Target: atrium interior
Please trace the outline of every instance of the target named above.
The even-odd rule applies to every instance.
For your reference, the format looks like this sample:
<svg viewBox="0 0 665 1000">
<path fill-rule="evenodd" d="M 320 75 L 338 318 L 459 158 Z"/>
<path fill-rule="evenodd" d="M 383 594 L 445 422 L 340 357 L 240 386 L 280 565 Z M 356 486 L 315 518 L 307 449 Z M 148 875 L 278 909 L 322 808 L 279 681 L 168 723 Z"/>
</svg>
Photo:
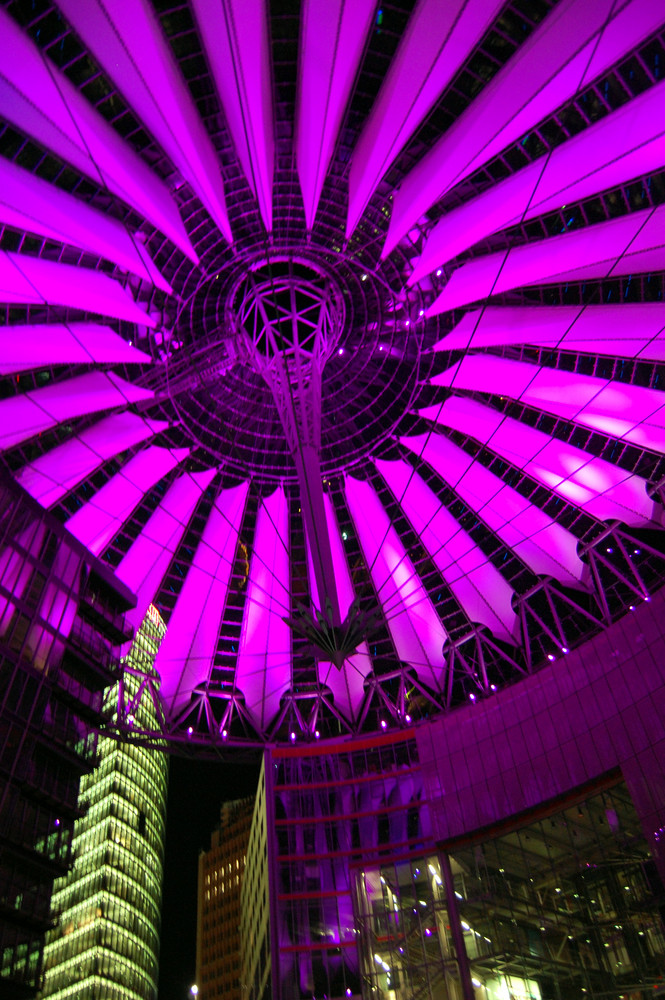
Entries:
<svg viewBox="0 0 665 1000">
<path fill-rule="evenodd" d="M 665 13 L 659 0 L 62 0 L 0 0 L 0 949 L 0 981 L 17 997 L 34 996 L 43 980 L 43 939 L 51 924 L 50 887 L 71 862 L 79 779 L 96 765 L 100 738 L 223 761 L 265 758 L 255 860 L 269 881 L 266 942 L 248 1000 L 573 1000 L 639 1000 L 665 989 L 665 700 L 664 695 L 665 277 Z M 148 613 L 165 626 L 154 660 L 125 659 Z"/>
</svg>

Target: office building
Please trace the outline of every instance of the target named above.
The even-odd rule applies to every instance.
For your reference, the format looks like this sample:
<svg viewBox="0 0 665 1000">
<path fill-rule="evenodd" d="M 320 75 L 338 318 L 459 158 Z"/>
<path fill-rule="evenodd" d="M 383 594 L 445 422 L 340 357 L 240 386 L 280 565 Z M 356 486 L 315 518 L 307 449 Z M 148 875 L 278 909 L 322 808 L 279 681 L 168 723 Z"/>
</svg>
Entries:
<svg viewBox="0 0 665 1000">
<path fill-rule="evenodd" d="M 198 874 L 196 983 L 200 1000 L 213 1000 L 218 997 L 228 1000 L 240 1000 L 240 946 L 241 892 L 245 870 L 254 797 L 243 798 L 222 804 L 219 825 L 212 834 L 210 850 L 200 852 Z"/>
<path fill-rule="evenodd" d="M 661 589 L 665 580 L 663 390 L 665 151 L 661 137 L 665 13 L 655 0 L 418 0 L 267 3 L 263 0 L 141 0 L 130 7 L 108 0 L 14 0 L 0 6 L 0 25 L 7 53 L 0 76 L 2 272 L 3 464 L 20 488 L 137 598 L 128 620 L 137 628 L 151 604 L 168 625 L 154 667 L 116 714 L 116 735 L 226 759 L 264 751 L 270 926 L 270 991 L 274 997 L 499 998 L 644 997 L 660 990 L 664 814 Z M 136 714 L 144 698 L 155 714 Z"/>
<path fill-rule="evenodd" d="M 79 800 L 82 816 L 76 821 L 73 840 L 74 868 L 55 884 L 52 905 L 58 923 L 46 936 L 43 1000 L 89 997 L 99 1000 L 157 1000 L 160 921 L 168 767 L 168 757 L 156 749 L 121 743 L 109 737 L 99 738 L 97 767 L 82 779 Z M 124 696 L 134 697 L 140 682 L 132 671 L 149 672 L 166 629 L 156 609 L 150 608 L 122 664 Z M 120 695 L 117 684 L 105 696 L 106 708 L 111 715 Z M 154 725 L 154 720 L 138 717 L 139 724 Z M 136 710 L 139 716 L 147 710 L 147 701 Z"/>
</svg>

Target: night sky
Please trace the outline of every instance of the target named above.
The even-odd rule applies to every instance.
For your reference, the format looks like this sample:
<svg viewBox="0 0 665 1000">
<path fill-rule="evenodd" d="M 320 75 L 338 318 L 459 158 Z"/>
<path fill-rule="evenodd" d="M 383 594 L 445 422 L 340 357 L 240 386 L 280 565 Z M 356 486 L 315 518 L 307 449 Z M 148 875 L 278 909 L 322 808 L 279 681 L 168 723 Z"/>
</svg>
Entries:
<svg viewBox="0 0 665 1000">
<path fill-rule="evenodd" d="M 199 762 L 173 757 L 170 764 L 169 795 L 167 818 L 159 990 L 159 1000 L 187 1000 L 191 986 L 195 981 L 197 873 L 199 851 L 210 847 L 210 833 L 217 826 L 222 802 L 255 793 L 261 764 L 230 764 Z"/>
</svg>

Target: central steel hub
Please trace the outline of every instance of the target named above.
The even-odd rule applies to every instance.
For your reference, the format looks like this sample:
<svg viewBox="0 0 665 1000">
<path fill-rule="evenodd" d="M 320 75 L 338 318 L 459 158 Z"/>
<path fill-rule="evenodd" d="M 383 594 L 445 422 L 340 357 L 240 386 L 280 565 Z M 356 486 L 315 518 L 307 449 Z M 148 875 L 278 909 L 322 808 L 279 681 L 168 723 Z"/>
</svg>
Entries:
<svg viewBox="0 0 665 1000">
<path fill-rule="evenodd" d="M 337 348 L 344 328 L 345 314 L 343 297 L 329 275 L 318 271 L 310 264 L 290 258 L 255 265 L 236 287 L 231 304 L 231 322 L 244 341 L 254 365 L 263 375 L 268 370 L 284 367 L 293 385 L 314 367 L 319 373 Z"/>
</svg>

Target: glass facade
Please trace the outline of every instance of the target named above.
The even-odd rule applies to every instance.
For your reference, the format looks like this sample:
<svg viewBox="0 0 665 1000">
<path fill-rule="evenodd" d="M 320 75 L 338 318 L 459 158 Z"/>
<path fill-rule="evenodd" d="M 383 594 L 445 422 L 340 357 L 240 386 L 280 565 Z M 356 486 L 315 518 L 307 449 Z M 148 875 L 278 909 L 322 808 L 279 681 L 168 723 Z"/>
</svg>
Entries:
<svg viewBox="0 0 665 1000">
<path fill-rule="evenodd" d="M 625 784 L 616 778 L 611 786 L 552 808 L 496 836 L 484 834 L 430 854 L 363 867 L 355 875 L 356 922 L 359 931 L 365 995 L 380 998 L 462 998 L 453 928 L 458 927 L 475 1000 L 557 1000 L 571 997 L 620 997 L 643 1000 L 662 984 L 665 967 L 665 940 L 662 914 L 665 894 Z M 453 877 L 446 883 L 445 866 Z"/>
<path fill-rule="evenodd" d="M 378 1000 L 641 1000 L 659 994 L 665 983 L 665 888 L 630 787 L 617 767 L 532 809 L 447 840 L 441 837 L 436 787 L 420 755 L 421 738 L 408 731 L 398 736 L 379 736 L 336 745 L 273 749 L 266 760 L 275 784 L 267 801 L 268 824 L 276 833 L 267 847 L 274 926 L 272 963 L 275 1000 L 343 1000 L 351 997 Z M 457 810 L 454 787 L 445 788 L 441 802 L 451 818 Z"/>
<path fill-rule="evenodd" d="M 52 903 L 59 919 L 56 927 L 48 934 L 45 952 L 45 986 L 41 997 L 51 1000 L 88 996 L 101 1000 L 156 1000 L 168 761 L 164 753 L 104 737 L 99 740 L 99 763 L 94 772 L 82 781 L 79 805 L 84 813 L 75 825 L 74 840 L 75 863 L 71 873 L 57 882 Z M 124 697 L 136 695 L 140 682 L 132 673 L 133 668 L 143 674 L 149 671 L 166 629 L 158 613 L 151 607 L 123 663 Z M 141 717 L 150 703 L 146 701 L 137 708 L 136 725 L 150 727 L 155 720 Z M 105 699 L 110 713 L 118 696 L 117 686 L 108 692 Z"/>
</svg>

